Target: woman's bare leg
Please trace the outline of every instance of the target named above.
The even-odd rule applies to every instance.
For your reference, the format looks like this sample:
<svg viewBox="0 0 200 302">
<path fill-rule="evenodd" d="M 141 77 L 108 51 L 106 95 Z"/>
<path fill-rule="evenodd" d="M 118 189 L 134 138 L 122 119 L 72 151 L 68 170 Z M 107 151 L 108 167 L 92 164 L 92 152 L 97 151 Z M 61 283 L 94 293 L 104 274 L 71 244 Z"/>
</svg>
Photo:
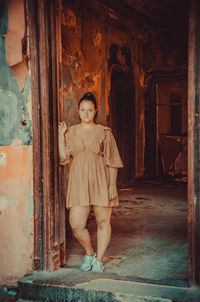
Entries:
<svg viewBox="0 0 200 302">
<path fill-rule="evenodd" d="M 110 220 L 112 211 L 112 207 L 94 206 L 94 212 L 96 220 L 97 226 L 97 260 L 101 261 L 102 263 L 104 254 L 109 244 L 111 236 L 111 227 Z"/>
<path fill-rule="evenodd" d="M 94 255 L 94 249 L 93 249 L 89 233 L 86 227 L 86 225 L 88 217 L 90 210 L 90 206 L 78 206 L 70 208 L 69 215 L 69 222 L 71 226 L 73 233 L 76 238 L 82 246 L 84 249 L 87 255 L 92 256 Z"/>
</svg>

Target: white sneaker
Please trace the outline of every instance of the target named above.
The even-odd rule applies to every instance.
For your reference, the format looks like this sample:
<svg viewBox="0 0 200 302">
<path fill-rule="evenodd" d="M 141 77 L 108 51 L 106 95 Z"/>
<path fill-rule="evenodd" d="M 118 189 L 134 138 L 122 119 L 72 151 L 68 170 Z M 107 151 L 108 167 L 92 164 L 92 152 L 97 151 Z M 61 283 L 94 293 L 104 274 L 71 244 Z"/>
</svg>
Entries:
<svg viewBox="0 0 200 302">
<path fill-rule="evenodd" d="M 96 254 L 95 252 L 93 256 L 86 255 L 84 256 L 82 265 L 80 267 L 81 271 L 82 270 L 88 271 L 92 269 L 92 264 L 93 262 L 96 258 Z"/>
<path fill-rule="evenodd" d="M 102 273 L 104 269 L 104 267 L 103 263 L 96 259 L 95 258 L 92 264 L 92 270 L 93 272 Z"/>
</svg>

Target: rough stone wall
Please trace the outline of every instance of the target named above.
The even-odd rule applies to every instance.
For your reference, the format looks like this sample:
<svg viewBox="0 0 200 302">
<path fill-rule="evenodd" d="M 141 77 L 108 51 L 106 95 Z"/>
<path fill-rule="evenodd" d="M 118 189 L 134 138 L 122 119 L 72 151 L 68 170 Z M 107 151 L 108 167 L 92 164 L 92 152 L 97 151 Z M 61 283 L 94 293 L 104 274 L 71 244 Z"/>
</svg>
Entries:
<svg viewBox="0 0 200 302">
<path fill-rule="evenodd" d="M 1 241 L 0 258 L 0 284 L 12 283 L 25 273 L 30 270 L 32 266 L 33 240 L 33 204 L 32 181 L 32 148 L 31 143 L 32 139 L 31 128 L 31 114 L 30 77 L 28 73 L 27 52 L 26 24 L 24 2 L 20 0 L 9 2 L 5 0 L 0 3 L 0 104 L 0 208 L 0 237 Z"/>
</svg>

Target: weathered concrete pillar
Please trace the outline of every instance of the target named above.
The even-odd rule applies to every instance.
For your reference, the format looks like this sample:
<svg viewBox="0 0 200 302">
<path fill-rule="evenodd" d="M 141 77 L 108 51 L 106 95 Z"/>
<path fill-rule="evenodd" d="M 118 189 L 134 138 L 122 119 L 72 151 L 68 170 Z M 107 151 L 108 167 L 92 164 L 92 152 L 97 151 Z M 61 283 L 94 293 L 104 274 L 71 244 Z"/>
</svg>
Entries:
<svg viewBox="0 0 200 302">
<path fill-rule="evenodd" d="M 189 30 L 189 53 L 188 60 L 189 58 L 188 81 L 188 232 L 189 254 L 189 280 L 190 286 L 200 285 L 200 214 L 200 205 L 199 182 L 200 165 L 199 146 L 199 141 L 200 135 L 199 131 L 200 105 L 200 37 L 200 2 L 197 0 L 192 0 L 190 9 Z"/>
</svg>

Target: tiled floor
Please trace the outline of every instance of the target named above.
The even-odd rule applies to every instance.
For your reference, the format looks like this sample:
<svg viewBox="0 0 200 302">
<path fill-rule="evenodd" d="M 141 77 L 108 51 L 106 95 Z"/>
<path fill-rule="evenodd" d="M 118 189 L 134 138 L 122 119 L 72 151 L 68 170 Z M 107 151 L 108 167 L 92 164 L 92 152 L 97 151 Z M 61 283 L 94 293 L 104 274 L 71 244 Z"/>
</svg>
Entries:
<svg viewBox="0 0 200 302">
<path fill-rule="evenodd" d="M 121 187 L 119 191 L 120 201 L 120 206 L 113 209 L 112 222 L 112 237 L 110 245 L 105 255 L 105 273 L 111 274 L 117 279 L 136 281 L 144 281 L 150 283 L 154 283 L 181 286 L 187 286 L 187 199 L 186 184 L 182 183 L 172 183 L 152 182 L 140 182 L 128 184 L 130 186 Z M 67 249 L 68 256 L 67 267 L 77 267 L 81 262 L 84 252 L 77 242 L 72 236 Z M 95 248 L 96 246 L 96 223 L 92 212 L 88 222 L 88 227 L 90 231 Z"/>
</svg>

